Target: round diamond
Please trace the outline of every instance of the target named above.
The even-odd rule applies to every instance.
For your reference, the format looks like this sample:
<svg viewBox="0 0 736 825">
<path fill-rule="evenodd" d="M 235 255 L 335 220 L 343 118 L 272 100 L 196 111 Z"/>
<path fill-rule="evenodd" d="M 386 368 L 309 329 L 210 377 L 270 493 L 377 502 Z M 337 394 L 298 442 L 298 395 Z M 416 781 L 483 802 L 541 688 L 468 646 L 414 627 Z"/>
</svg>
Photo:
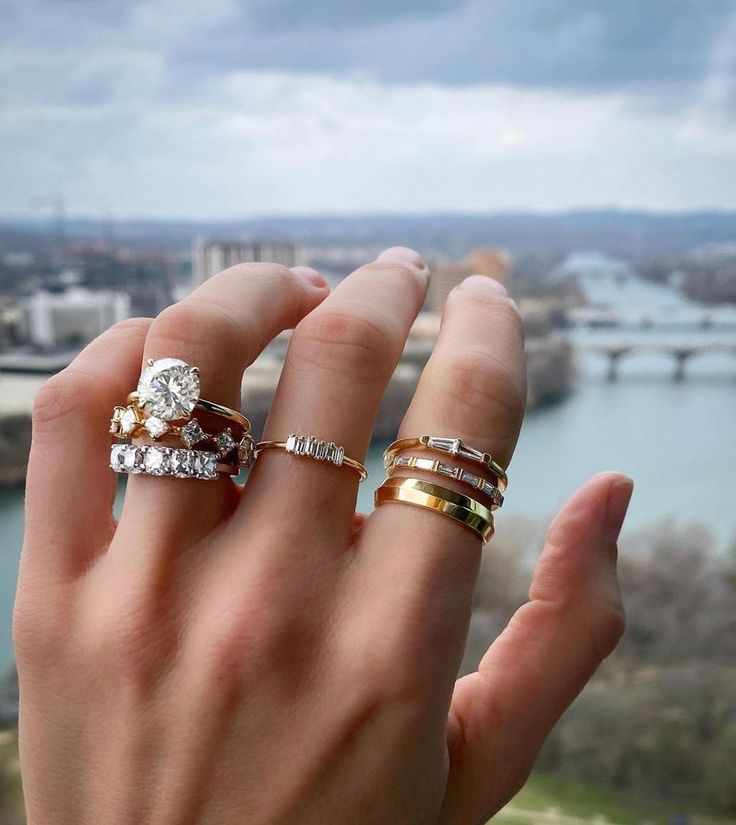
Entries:
<svg viewBox="0 0 736 825">
<path fill-rule="evenodd" d="M 189 417 L 199 399 L 200 383 L 198 370 L 179 359 L 166 358 L 147 363 L 141 374 L 138 386 L 139 399 L 149 415 L 155 416 L 165 421 L 169 421 Z"/>
<path fill-rule="evenodd" d="M 124 470 L 129 473 L 139 473 L 143 471 L 144 465 L 144 460 L 145 452 L 144 448 L 137 447 L 133 445 L 126 445 L 126 448 L 123 462 Z"/>
<path fill-rule="evenodd" d="M 124 464 L 127 445 L 121 444 L 112 446 L 111 450 L 110 461 L 110 467 L 116 472 L 124 472 Z"/>
</svg>

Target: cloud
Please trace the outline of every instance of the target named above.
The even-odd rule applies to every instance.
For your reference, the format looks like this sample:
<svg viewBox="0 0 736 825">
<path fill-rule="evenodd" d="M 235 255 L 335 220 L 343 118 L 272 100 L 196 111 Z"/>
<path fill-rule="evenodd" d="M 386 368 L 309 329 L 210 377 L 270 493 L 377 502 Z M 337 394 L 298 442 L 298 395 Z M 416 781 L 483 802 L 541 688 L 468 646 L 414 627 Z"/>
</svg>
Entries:
<svg viewBox="0 0 736 825">
<path fill-rule="evenodd" d="M 599 4 L 580 0 L 490 0 L 359 2 L 276 0 L 128 0 L 0 0 L 0 213 L 23 212 L 32 197 L 64 190 L 73 211 L 165 216 L 227 216 L 273 212 L 404 210 L 491 210 L 613 204 L 661 208 L 734 205 L 736 137 L 734 92 L 736 5 L 718 0 L 656 0 Z"/>
</svg>

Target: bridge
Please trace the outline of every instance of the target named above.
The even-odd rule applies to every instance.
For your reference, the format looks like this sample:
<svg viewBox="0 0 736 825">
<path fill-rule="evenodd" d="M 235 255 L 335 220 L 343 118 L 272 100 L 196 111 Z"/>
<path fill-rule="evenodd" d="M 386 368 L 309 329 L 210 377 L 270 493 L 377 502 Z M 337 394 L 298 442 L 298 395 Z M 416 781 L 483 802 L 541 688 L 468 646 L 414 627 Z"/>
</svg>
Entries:
<svg viewBox="0 0 736 825">
<path fill-rule="evenodd" d="M 686 335 L 672 340 L 662 340 L 645 338 L 640 340 L 634 339 L 605 340 L 601 339 L 573 339 L 573 345 L 579 350 L 598 354 L 608 359 L 608 378 L 614 380 L 618 377 L 620 361 L 624 358 L 641 352 L 660 353 L 673 357 L 675 366 L 673 376 L 677 381 L 685 378 L 687 365 L 690 360 L 700 355 L 715 353 L 724 353 L 736 356 L 736 339 L 714 338 L 705 341 L 699 340 L 688 341 Z"/>
</svg>

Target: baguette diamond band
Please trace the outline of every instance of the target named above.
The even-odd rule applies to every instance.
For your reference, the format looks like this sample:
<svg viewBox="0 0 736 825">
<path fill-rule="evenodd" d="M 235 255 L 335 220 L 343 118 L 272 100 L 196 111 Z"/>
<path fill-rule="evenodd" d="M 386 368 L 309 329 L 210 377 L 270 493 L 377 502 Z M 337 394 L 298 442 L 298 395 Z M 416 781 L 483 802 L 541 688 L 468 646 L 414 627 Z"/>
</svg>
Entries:
<svg viewBox="0 0 736 825">
<path fill-rule="evenodd" d="M 328 442 L 313 436 L 290 434 L 285 441 L 261 441 L 256 446 L 256 457 L 264 450 L 278 449 L 294 455 L 302 456 L 337 466 L 346 466 L 358 473 L 362 482 L 368 475 L 367 471 L 361 463 L 346 456 L 344 448 L 332 441 Z"/>
<path fill-rule="evenodd" d="M 478 475 L 472 474 L 458 466 L 443 463 L 439 461 L 414 455 L 408 456 L 398 455 L 386 466 L 386 473 L 388 477 L 393 476 L 397 468 L 407 468 L 423 470 L 454 479 L 475 489 L 491 499 L 491 510 L 495 510 L 501 507 L 504 499 L 503 495 L 495 485 Z"/>
</svg>

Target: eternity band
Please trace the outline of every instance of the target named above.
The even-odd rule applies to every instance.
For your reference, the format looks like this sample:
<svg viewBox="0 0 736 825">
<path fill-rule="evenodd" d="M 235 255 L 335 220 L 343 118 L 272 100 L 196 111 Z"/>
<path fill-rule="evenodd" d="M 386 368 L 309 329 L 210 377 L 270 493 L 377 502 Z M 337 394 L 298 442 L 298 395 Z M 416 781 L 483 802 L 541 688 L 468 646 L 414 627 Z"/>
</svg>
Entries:
<svg viewBox="0 0 736 825">
<path fill-rule="evenodd" d="M 418 438 L 406 438 L 395 441 L 387 448 L 384 454 L 384 466 L 388 467 L 398 453 L 408 449 L 424 448 L 443 452 L 459 458 L 481 464 L 496 478 L 498 488 L 502 492 L 508 487 L 508 478 L 506 472 L 493 458 L 489 453 L 476 450 L 459 438 L 439 437 L 423 435 Z"/>
<path fill-rule="evenodd" d="M 115 444 L 111 446 L 110 459 L 110 466 L 116 473 L 133 474 L 145 474 L 155 476 L 170 476 L 180 478 L 194 478 L 202 480 L 216 480 L 220 474 L 236 476 L 240 470 L 237 466 L 218 462 L 218 455 L 212 452 L 184 449 L 178 449 L 156 445 Z"/>
<path fill-rule="evenodd" d="M 363 464 L 345 455 L 344 448 L 333 442 L 328 442 L 313 436 L 290 434 L 285 441 L 263 441 L 256 444 L 255 453 L 257 457 L 264 450 L 274 449 L 282 450 L 295 455 L 311 458 L 315 460 L 330 463 L 336 466 L 345 466 L 357 472 L 361 481 L 367 480 L 368 474 Z"/>
<path fill-rule="evenodd" d="M 504 496 L 497 487 L 479 475 L 472 474 L 460 467 L 443 463 L 438 460 L 413 455 L 409 456 L 398 455 L 386 466 L 386 475 L 392 477 L 398 468 L 408 468 L 422 470 L 454 479 L 475 489 L 491 499 L 491 510 L 495 510 L 503 506 Z"/>
<path fill-rule="evenodd" d="M 475 500 L 447 488 L 418 479 L 393 477 L 387 479 L 376 489 L 374 501 L 376 507 L 392 502 L 408 504 L 431 510 L 460 524 L 471 529 L 486 542 L 490 541 L 494 532 L 493 514 L 490 510 Z"/>
</svg>

